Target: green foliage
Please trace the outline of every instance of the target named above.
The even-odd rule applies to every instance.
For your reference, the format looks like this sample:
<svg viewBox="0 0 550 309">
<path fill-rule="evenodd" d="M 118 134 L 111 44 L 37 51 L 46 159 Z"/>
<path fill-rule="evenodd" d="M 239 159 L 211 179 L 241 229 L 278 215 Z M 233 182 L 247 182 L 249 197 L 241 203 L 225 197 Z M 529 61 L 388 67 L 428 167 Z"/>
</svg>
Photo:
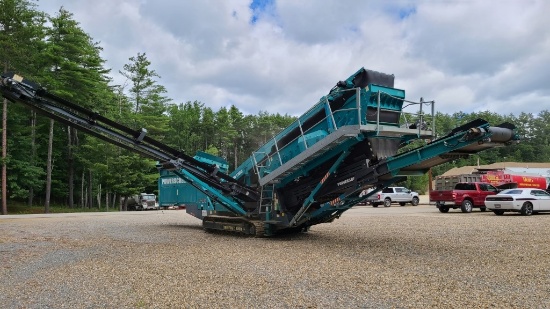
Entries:
<svg viewBox="0 0 550 309">
<path fill-rule="evenodd" d="M 204 151 L 207 153 L 212 155 L 219 156 L 219 150 L 214 146 L 210 146 Z"/>
<path fill-rule="evenodd" d="M 150 69 L 151 62 L 147 58 L 145 53 L 138 53 L 137 57 L 129 57 L 130 63 L 124 65 L 123 71 L 118 71 L 130 81 L 131 87 L 129 91 L 130 93 L 130 98 L 134 103 L 134 113 L 141 113 L 153 116 L 161 116 L 165 111 L 165 104 L 171 100 L 164 96 L 166 90 L 164 86 L 158 84 L 154 79 L 160 77 L 154 70 Z"/>
<path fill-rule="evenodd" d="M 39 148 L 33 153 L 31 133 L 32 128 L 29 124 L 30 112 L 22 106 L 16 105 L 10 105 L 7 135 L 8 154 L 7 159 L 7 175 L 8 179 L 7 188 L 8 198 L 25 198 L 28 194 L 30 187 L 39 192 L 43 188 L 45 180 L 45 165 L 43 159 L 36 154 L 43 149 Z M 47 139 L 47 135 L 41 133 L 40 123 L 37 128 L 39 138 Z"/>
<path fill-rule="evenodd" d="M 198 150 L 208 147 L 207 143 L 204 141 L 210 139 L 209 133 L 213 131 L 207 128 L 207 126 L 214 126 L 204 122 L 207 120 L 211 120 L 205 117 L 206 110 L 203 104 L 198 101 L 169 106 L 168 111 L 168 131 L 165 138 L 165 142 L 172 145 L 177 149 L 189 154 L 193 154 Z"/>
<path fill-rule="evenodd" d="M 151 63 L 147 58 L 145 53 L 138 53 L 137 57 L 129 57 L 130 63 L 124 65 L 124 71 L 119 72 L 127 78 L 130 86 L 129 96 L 120 103 L 128 103 L 126 105 L 120 104 L 120 113 L 123 117 L 125 124 L 137 130 L 146 129 L 147 135 L 159 141 L 164 142 L 170 134 L 170 119 L 166 114 L 171 100 L 165 96 L 166 88 L 156 82 L 155 78 L 161 78 L 155 71 L 150 68 Z M 124 196 L 133 195 L 142 192 L 155 192 L 158 175 L 155 162 L 134 154 L 127 154 L 113 159 L 112 162 L 116 162 L 117 168 L 126 167 L 121 172 L 125 179 L 119 179 L 125 186 L 116 185 L 111 181 L 115 190 Z"/>
<path fill-rule="evenodd" d="M 421 176 L 413 176 L 409 177 L 404 181 L 398 183 L 395 185 L 405 187 L 420 194 L 426 194 L 426 189 L 428 188 L 429 182 L 429 178 L 428 174 L 425 174 Z"/>
<path fill-rule="evenodd" d="M 20 74 L 29 74 L 41 67 L 41 52 L 44 48 L 45 20 L 45 14 L 36 10 L 36 5 L 30 1 L 24 0 L 0 0 L 0 63 L 2 71 L 13 71 Z M 31 144 L 29 125 L 30 112 L 19 107 L 12 107 L 6 102 L 8 125 L 6 129 L 8 152 L 5 160 L 7 175 L 6 193 L 8 198 L 18 198 L 27 196 L 30 189 L 35 189 L 43 187 L 43 164 L 36 159 L 36 155 Z M 2 212 L 6 211 L 3 207 Z"/>
<path fill-rule="evenodd" d="M 501 115 L 487 111 L 467 114 L 462 112 L 458 112 L 451 115 L 446 115 L 438 113 L 436 119 L 436 130 L 437 136 L 443 136 L 456 127 L 478 118 L 484 119 L 494 126 L 507 122 L 516 126 L 516 130 L 521 140 L 520 143 L 511 147 L 506 147 L 489 149 L 464 159 L 454 160 L 431 169 L 434 177 L 442 174 L 452 168 L 478 164 L 482 165 L 508 161 L 517 162 L 550 162 L 550 156 L 548 151 L 550 147 L 548 136 L 550 132 L 550 113 L 545 110 L 536 115 L 522 113 L 518 116 L 512 115 Z"/>
<path fill-rule="evenodd" d="M 36 10 L 36 4 L 27 0 L 0 0 L 0 62 L 2 65 L 2 70 L 9 71 L 13 70 L 19 73 L 26 74 L 31 72 L 41 63 L 40 54 L 44 47 L 44 34 L 45 14 Z"/>
</svg>

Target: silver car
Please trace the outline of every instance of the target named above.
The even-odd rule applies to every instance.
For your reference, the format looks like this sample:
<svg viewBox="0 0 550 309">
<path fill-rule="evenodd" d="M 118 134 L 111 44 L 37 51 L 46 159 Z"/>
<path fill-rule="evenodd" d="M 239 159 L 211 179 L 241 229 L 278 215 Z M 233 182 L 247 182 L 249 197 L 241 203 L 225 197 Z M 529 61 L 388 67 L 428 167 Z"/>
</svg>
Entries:
<svg viewBox="0 0 550 309">
<path fill-rule="evenodd" d="M 390 207 L 392 203 L 398 203 L 402 206 L 404 206 L 408 203 L 416 207 L 419 203 L 419 197 L 418 193 L 410 190 L 404 187 L 387 187 L 381 191 L 376 193 L 366 200 L 374 207 L 377 207 L 382 204 L 386 207 Z"/>
</svg>

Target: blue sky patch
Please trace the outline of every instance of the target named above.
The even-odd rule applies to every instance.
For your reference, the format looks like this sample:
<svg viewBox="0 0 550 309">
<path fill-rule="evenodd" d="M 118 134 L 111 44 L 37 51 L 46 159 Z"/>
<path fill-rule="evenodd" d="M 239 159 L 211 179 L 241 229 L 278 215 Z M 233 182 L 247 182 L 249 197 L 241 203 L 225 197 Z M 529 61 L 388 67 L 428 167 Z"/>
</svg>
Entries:
<svg viewBox="0 0 550 309">
<path fill-rule="evenodd" d="M 416 7 L 412 6 L 411 7 L 407 7 L 401 8 L 398 12 L 399 17 L 400 19 L 404 19 L 410 16 L 410 15 L 414 15 L 416 12 Z"/>
<path fill-rule="evenodd" d="M 275 0 L 253 0 L 249 7 L 252 11 L 252 16 L 250 22 L 251 24 L 255 24 L 261 16 L 262 15 L 266 13 L 268 11 L 274 8 L 275 4 Z"/>
</svg>

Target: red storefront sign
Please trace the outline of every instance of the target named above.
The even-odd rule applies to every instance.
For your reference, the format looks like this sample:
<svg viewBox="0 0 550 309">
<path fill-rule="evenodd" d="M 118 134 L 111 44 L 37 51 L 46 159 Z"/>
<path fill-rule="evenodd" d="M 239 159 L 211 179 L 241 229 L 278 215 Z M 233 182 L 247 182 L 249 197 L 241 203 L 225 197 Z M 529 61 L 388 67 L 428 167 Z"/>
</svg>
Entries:
<svg viewBox="0 0 550 309">
<path fill-rule="evenodd" d="M 509 174 L 501 172 L 489 172 L 489 173 L 481 175 L 481 181 L 489 183 L 495 186 L 502 186 L 508 184 L 517 184 L 517 188 L 537 188 L 545 190 L 547 187 L 546 179 L 545 177 L 529 175 L 517 175 Z"/>
</svg>

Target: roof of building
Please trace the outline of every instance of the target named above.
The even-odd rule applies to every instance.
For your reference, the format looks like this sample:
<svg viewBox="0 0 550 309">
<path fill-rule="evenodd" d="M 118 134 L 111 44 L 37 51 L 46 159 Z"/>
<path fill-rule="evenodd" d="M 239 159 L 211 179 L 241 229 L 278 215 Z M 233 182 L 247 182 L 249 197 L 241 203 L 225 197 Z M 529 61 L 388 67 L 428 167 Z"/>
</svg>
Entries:
<svg viewBox="0 0 550 309">
<path fill-rule="evenodd" d="M 477 168 L 473 166 L 465 166 L 461 167 L 457 167 L 453 168 L 442 174 L 442 176 L 448 176 L 466 174 L 472 174 L 472 173 L 477 171 Z"/>
<path fill-rule="evenodd" d="M 550 175 L 550 168 L 521 168 L 517 167 L 509 168 L 507 166 L 506 170 L 515 173 L 528 173 L 540 175 L 545 175 L 543 176 L 549 177 Z"/>
<path fill-rule="evenodd" d="M 517 172 L 530 173 L 535 173 L 541 175 L 546 174 L 550 174 L 550 163 L 528 162 L 497 162 L 499 163 L 488 164 L 490 165 L 469 166 L 465 166 L 457 168 L 453 168 L 444 173 L 443 176 L 447 176 L 465 174 L 471 174 L 478 171 L 483 170 L 508 170 Z"/>
</svg>

